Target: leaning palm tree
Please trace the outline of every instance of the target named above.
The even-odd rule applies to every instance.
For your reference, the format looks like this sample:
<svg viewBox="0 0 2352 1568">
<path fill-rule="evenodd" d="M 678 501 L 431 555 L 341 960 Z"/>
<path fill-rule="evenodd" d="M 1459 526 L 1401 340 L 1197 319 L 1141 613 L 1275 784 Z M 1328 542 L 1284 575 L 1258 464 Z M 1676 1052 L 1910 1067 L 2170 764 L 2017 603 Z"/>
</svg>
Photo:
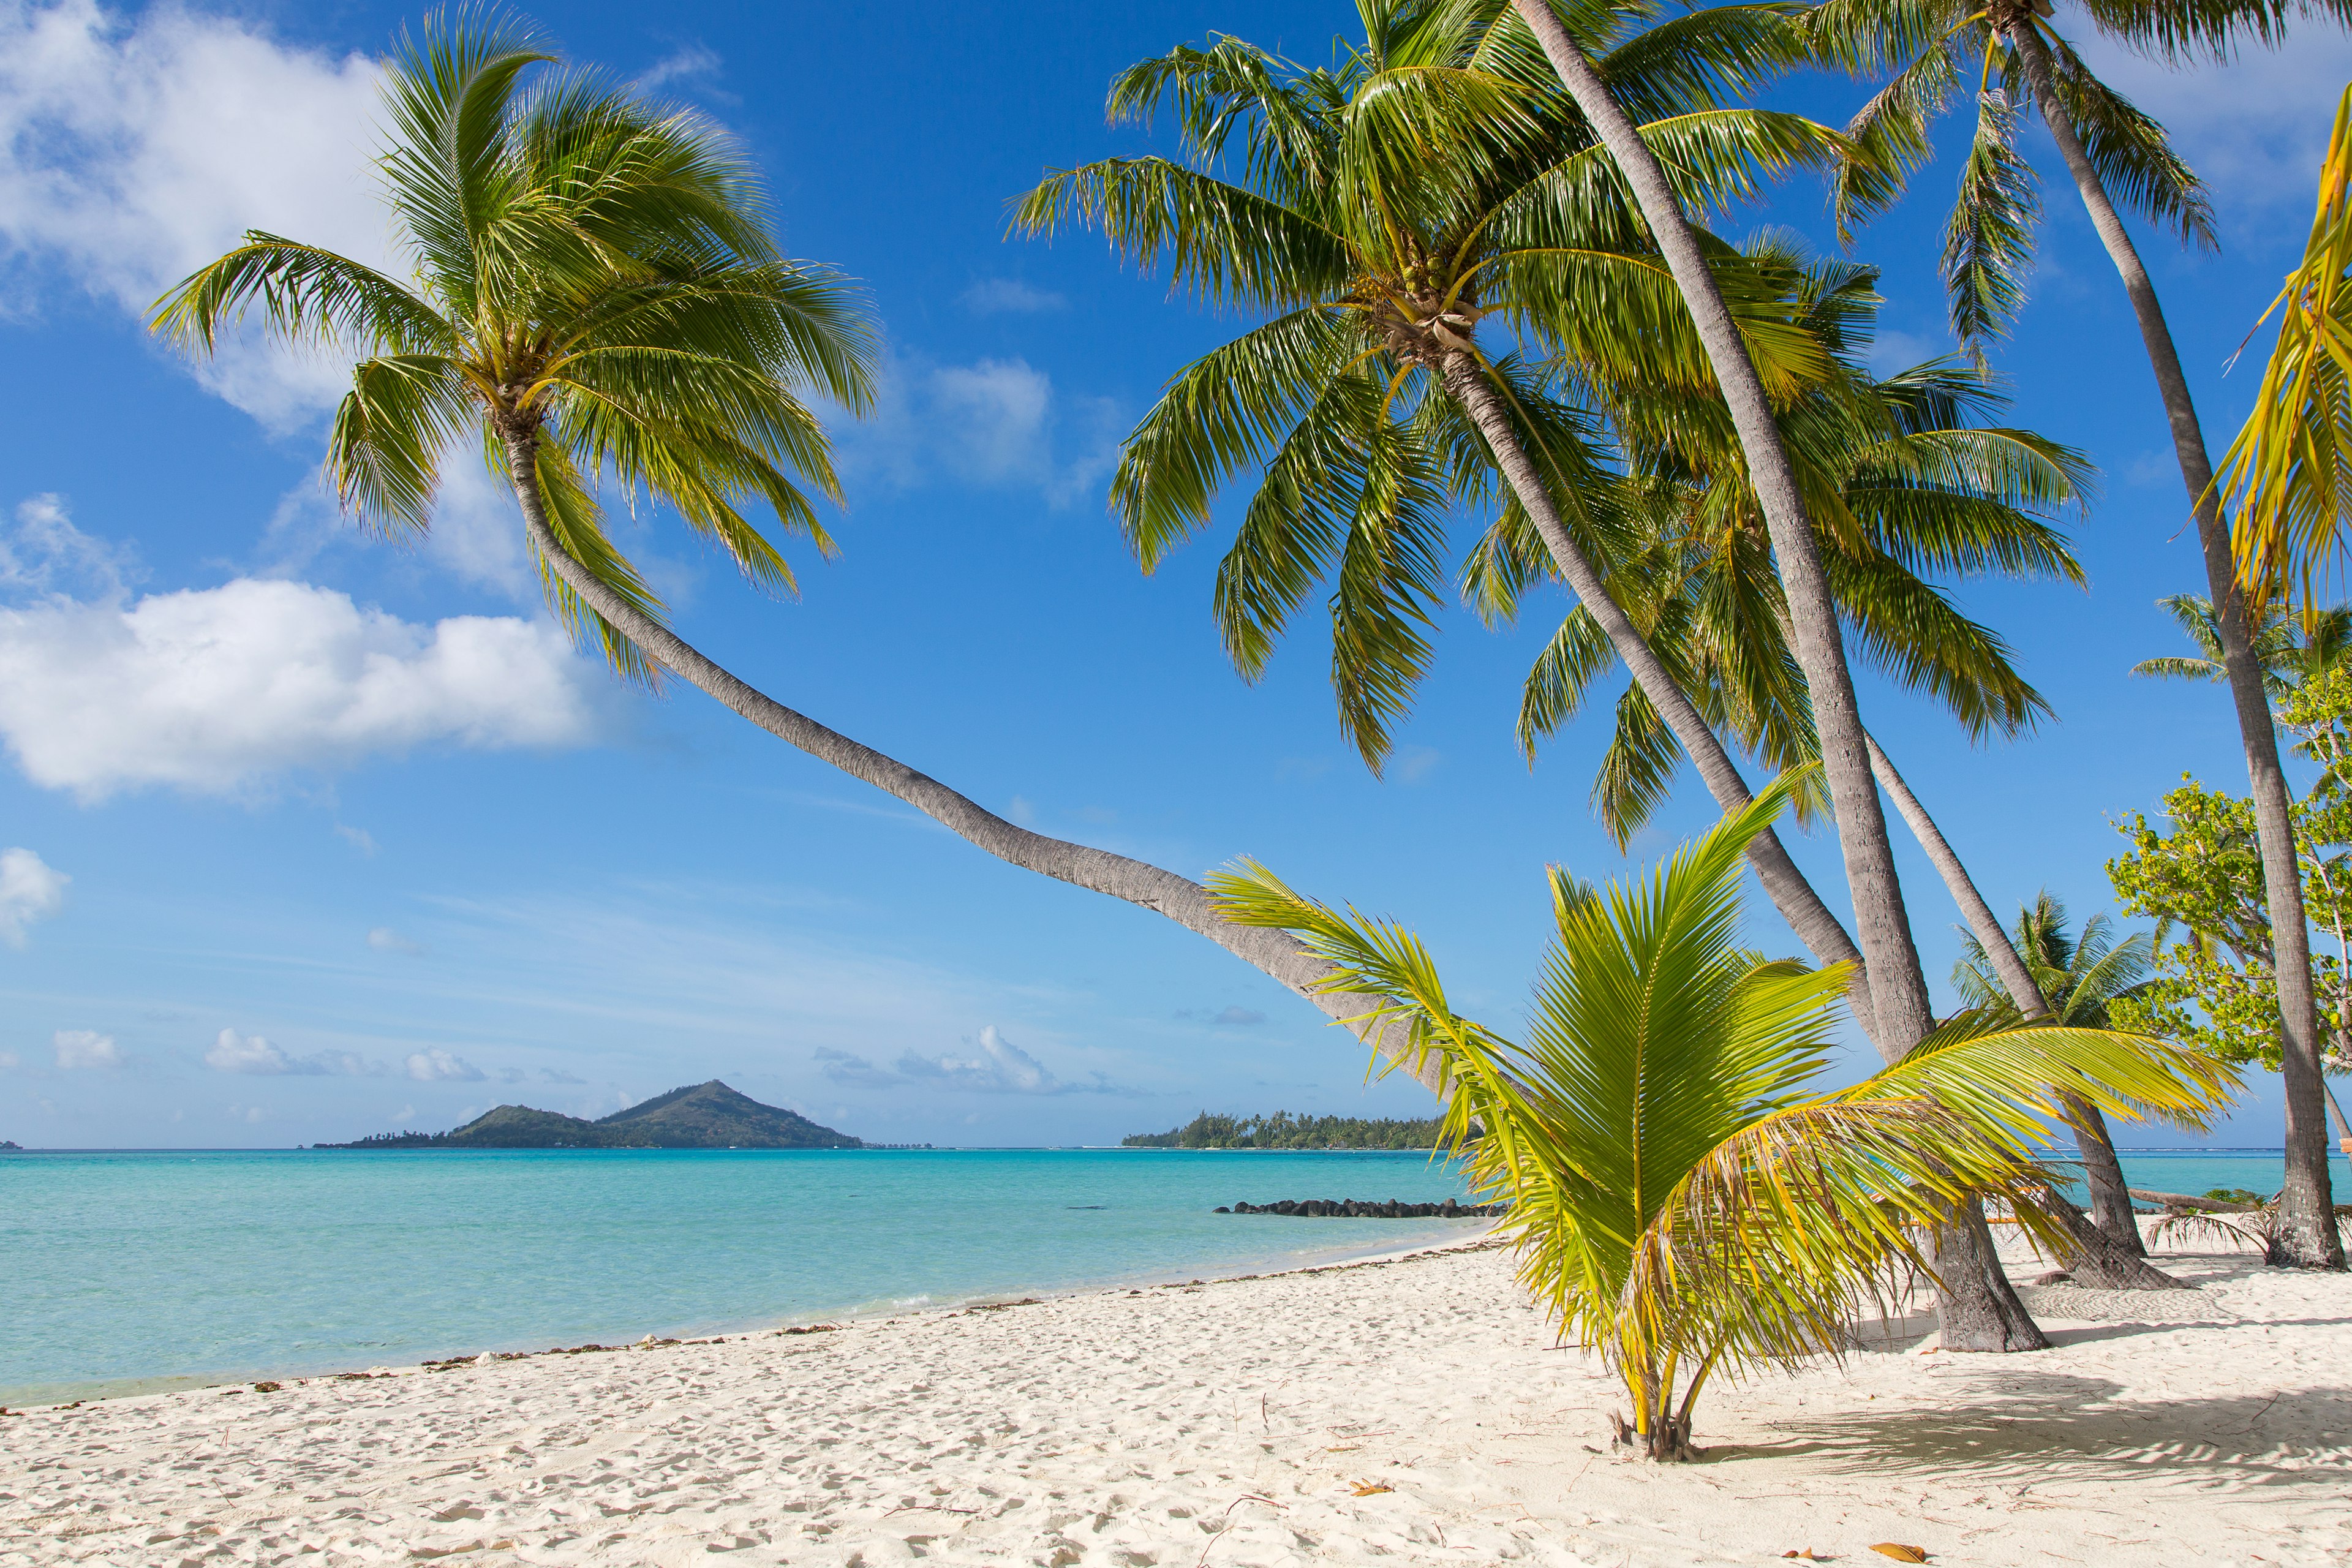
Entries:
<svg viewBox="0 0 2352 1568">
<path fill-rule="evenodd" d="M 1232 37 L 1137 64 L 1114 80 L 1108 104 L 1115 121 L 1174 109 L 1183 158 L 1115 158 L 1054 174 L 1015 205 L 1014 226 L 1039 235 L 1076 223 L 1100 227 L 1114 247 L 1207 300 L 1267 319 L 1181 371 L 1127 442 L 1111 498 L 1145 570 L 1210 520 L 1213 497 L 1234 475 L 1263 469 L 1216 587 L 1229 651 L 1247 675 L 1261 668 L 1276 634 L 1320 576 L 1336 575 L 1332 606 L 1342 719 L 1376 765 L 1429 653 L 1424 632 L 1443 580 L 1443 527 L 1450 500 L 1499 469 L 1558 574 L 1574 588 L 1727 810 L 1748 799 L 1736 764 L 1600 581 L 1606 509 L 1583 499 L 1605 485 L 1578 411 L 1559 405 L 1492 328 L 1538 339 L 1611 381 L 1703 391 L 1707 375 L 1677 296 L 1576 107 L 1543 79 L 1493 69 L 1480 32 L 1444 3 L 1368 4 L 1364 41 L 1330 68 L 1301 68 Z M 1777 7 L 1715 9 L 1663 27 L 1614 64 L 1651 116 L 1644 130 L 1671 148 L 1685 195 L 1709 205 L 1748 194 L 1766 174 L 1830 158 L 1834 138 L 1794 115 L 1717 109 L 1713 95 L 1790 59 L 1794 40 Z M 1783 284 L 1717 244 L 1712 253 L 1743 305 L 1739 323 L 1784 394 L 1827 371 L 1827 359 L 1785 308 Z M 1807 947 L 1826 963 L 1860 957 L 1843 927 L 1769 832 L 1750 849 L 1763 887 Z M 1866 984 L 1857 984 L 1856 1017 L 1874 1028 Z"/>
<path fill-rule="evenodd" d="M 1851 127 L 1858 144 L 1879 154 L 1862 166 L 1867 205 L 1881 203 L 1889 164 L 1926 156 L 1929 121 L 1958 90 L 1972 84 L 1979 118 L 1945 250 L 1956 328 L 1973 342 L 1999 330 L 2017 306 L 2039 209 L 2032 174 L 2015 146 L 2023 114 L 2035 113 L 2048 131 L 2126 290 L 2156 380 L 2199 534 L 2218 637 L 2250 775 L 2271 907 L 2281 914 L 2278 980 L 2284 1040 L 2287 1168 L 2276 1261 L 2341 1269 L 2346 1258 L 2333 1225 L 2319 1062 L 2321 1047 L 2287 786 L 2254 643 L 2259 605 L 2241 594 L 2228 521 L 2186 375 L 2147 269 L 2124 224 L 2117 199 L 2195 242 L 2211 243 L 2206 193 L 2156 123 L 2099 81 L 2055 26 L 2048 0 L 1824 0 L 1807 19 L 1825 59 L 1854 72 L 1892 76 Z M 2098 33 L 2165 60 L 2225 59 L 2242 41 L 2276 42 L 2297 16 L 2352 20 L 2352 0 L 2084 0 L 2082 15 Z"/>
<path fill-rule="evenodd" d="M 1712 1377 L 1842 1354 L 1862 1300 L 1882 1288 L 1891 1264 L 1929 1268 L 1916 1237 L 1968 1200 L 1999 1197 L 2038 1240 L 2065 1245 L 2042 1205 L 2053 1175 L 2035 1163 L 2057 1085 L 2111 1111 L 2200 1125 L 2233 1079 L 2202 1055 L 2139 1037 L 2053 1024 L 1995 1026 L 1980 1015 L 1956 1021 L 1855 1086 L 1828 1090 L 1840 973 L 1769 959 L 1738 946 L 1740 859 L 1746 843 L 1784 806 L 1796 781 L 1786 775 L 1646 879 L 1594 891 L 1553 871 L 1554 929 L 1524 1039 L 1514 1042 L 1454 1010 L 1428 952 L 1402 927 L 1307 900 L 1254 864 L 1212 882 L 1234 917 L 1296 931 L 1335 963 L 1335 984 L 1381 998 L 1383 1016 L 1406 1025 L 1414 1048 L 1441 1062 L 1453 1093 L 1443 1134 L 1465 1156 L 1481 1198 L 1508 1203 L 1502 1232 L 1517 1247 L 1520 1278 L 1568 1335 L 1598 1352 L 1622 1381 L 1633 1418 L 1614 1417 L 1612 1436 L 1654 1460 L 1692 1458 L 1694 1405 Z"/>
<path fill-rule="evenodd" d="M 767 227 L 761 182 L 726 136 L 693 114 L 660 109 L 590 74 L 554 71 L 528 89 L 522 80 L 555 57 L 519 23 L 431 24 L 393 63 L 385 90 L 392 141 L 379 165 L 408 277 L 397 277 L 298 240 L 261 232 L 174 288 L 159 305 L 155 326 L 193 353 L 210 353 L 223 329 L 252 309 L 281 341 L 353 356 L 352 385 L 333 417 L 327 464 L 343 504 L 366 526 L 395 537 L 428 529 L 443 462 L 458 443 L 477 440 L 495 476 L 513 489 L 525 535 L 556 610 L 626 676 L 650 683 L 667 671 L 782 740 L 913 805 L 980 847 L 1011 863 L 1149 908 L 1221 944 L 1335 1016 L 1365 1011 L 1316 991 L 1330 967 L 1297 942 L 1223 920 L 1198 884 L 1150 865 L 1019 828 L 935 780 L 780 704 L 705 657 L 669 628 L 656 595 L 605 529 L 600 486 L 653 503 L 721 546 L 756 585 L 790 587 L 791 568 L 745 508 L 764 505 L 782 530 L 828 548 L 812 498 L 836 493 L 828 446 L 809 395 L 862 409 L 874 384 L 872 325 L 852 284 L 831 269 L 782 257 Z"/>
</svg>

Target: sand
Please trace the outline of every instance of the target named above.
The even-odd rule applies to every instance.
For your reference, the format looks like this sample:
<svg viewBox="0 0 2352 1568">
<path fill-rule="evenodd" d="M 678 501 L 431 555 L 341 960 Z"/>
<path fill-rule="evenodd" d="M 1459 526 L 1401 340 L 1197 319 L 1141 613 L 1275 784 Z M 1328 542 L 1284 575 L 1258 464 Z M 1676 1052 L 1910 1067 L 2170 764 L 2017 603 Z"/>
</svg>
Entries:
<svg viewBox="0 0 2352 1568">
<path fill-rule="evenodd" d="M 2352 1553 L 2352 1279 L 2263 1270 L 2243 1254 L 2171 1254 L 2166 1265 L 2205 1287 L 2192 1298 L 2132 1303 L 2152 1321 L 2044 1321 L 2059 1348 L 2026 1357 L 1943 1354 L 1914 1337 L 1832 1365 L 1720 1389 L 1700 1405 L 1701 1464 L 1658 1468 L 1599 1451 L 1612 1387 L 1581 1352 L 1560 1349 L 1512 1285 L 1507 1256 L 1489 1247 L 1278 1277 L 855 1323 L 834 1332 L 753 1336 L 252 1390 L 177 1392 L 0 1417 L 0 1563 L 391 1563 L 699 1564 L 968 1563 L 1231 1568 L 1315 1562 L 1674 1565 L 1779 1562 L 1789 1552 L 1882 1565 L 1873 1542 L 1916 1544 L 1937 1564 L 2345 1564 Z M 2041 1305 L 2105 1312 L 2111 1301 L 2058 1291 Z"/>
</svg>

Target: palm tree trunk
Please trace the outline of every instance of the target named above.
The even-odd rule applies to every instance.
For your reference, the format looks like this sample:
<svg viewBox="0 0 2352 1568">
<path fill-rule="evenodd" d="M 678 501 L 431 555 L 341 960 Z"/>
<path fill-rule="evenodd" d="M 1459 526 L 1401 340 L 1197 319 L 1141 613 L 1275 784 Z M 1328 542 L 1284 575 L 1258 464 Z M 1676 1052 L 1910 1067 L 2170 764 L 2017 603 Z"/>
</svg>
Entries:
<svg viewBox="0 0 2352 1568">
<path fill-rule="evenodd" d="M 1867 742 L 1875 775 L 1938 871 L 2022 1017 L 2030 1020 L 2050 1016 L 2048 1001 L 1947 839 L 1873 736 Z M 2142 1284 L 2169 1287 L 2179 1283 L 2143 1264 L 2137 1270 L 2120 1265 L 2121 1259 L 2142 1260 L 2147 1255 L 2127 1187 L 2100 1110 L 2076 1095 L 2062 1092 L 2060 1099 L 2076 1139 L 2093 1203 L 2092 1221 L 2101 1243 L 2085 1248 L 2097 1258 L 2091 1266 L 2102 1274 L 2123 1274 Z"/>
<path fill-rule="evenodd" d="M 1895 1061 L 1933 1028 L 1933 1011 L 1904 903 L 1876 785 L 1873 778 L 1835 607 L 1774 416 L 1740 334 L 1660 163 L 1546 0 L 1512 0 L 1568 91 L 1608 150 L 1629 185 L 1689 310 L 1738 434 L 1779 565 L 1800 665 L 1806 677 L 1877 1025 L 1874 1040 L 1884 1058 Z M 1955 1351 L 2042 1349 L 2048 1344 L 2007 1282 L 1979 1207 L 1971 1202 L 1937 1237 L 1943 1347 Z"/>
<path fill-rule="evenodd" d="M 1129 858 L 1031 832 L 992 813 L 938 781 L 780 704 L 723 668 L 602 584 L 564 550 L 549 527 L 536 479 L 537 434 L 509 431 L 502 435 L 509 472 L 531 544 L 553 572 L 585 603 L 658 663 L 757 726 L 827 763 L 905 801 L 983 850 L 1013 865 L 1136 904 L 1210 939 L 1309 1001 L 1442 1097 L 1445 1089 L 1435 1058 L 1414 1059 L 1403 1026 L 1358 1023 L 1383 1005 L 1371 995 L 1317 990 L 1333 967 L 1288 933 L 1234 923 L 1221 914 L 1206 889 L 1187 879 Z"/>
<path fill-rule="evenodd" d="M 2260 666 L 2252 648 L 2225 521 L 2189 388 L 2151 280 L 2057 93 L 2054 67 L 2045 41 L 2030 25 L 2009 31 L 2041 111 L 2127 292 L 2168 416 L 2176 458 L 2193 506 L 2221 647 L 2245 750 L 2276 959 L 2274 971 L 2282 1012 L 2285 1169 L 2281 1198 L 2282 1223 L 2268 1249 L 2273 1264 L 2342 1269 L 2346 1258 L 2334 1221 L 2318 1030 L 2307 931 L 2289 796 Z"/>
<path fill-rule="evenodd" d="M 1743 809 L 1752 797 L 1731 756 L 1625 612 L 1611 596 L 1590 559 L 1570 534 L 1513 425 L 1505 401 L 1471 354 L 1455 351 L 1445 355 L 1442 377 L 1447 390 L 1480 430 L 1511 488 L 1536 527 L 1562 578 L 1602 628 L 1619 656 L 1692 761 L 1719 807 L 1727 813 Z M 1848 934 L 1789 856 L 1776 834 L 1767 831 L 1753 841 L 1747 855 L 1769 897 L 1820 963 L 1850 963 L 1849 1000 L 1867 1035 L 1877 1035 L 1866 966 Z"/>
</svg>

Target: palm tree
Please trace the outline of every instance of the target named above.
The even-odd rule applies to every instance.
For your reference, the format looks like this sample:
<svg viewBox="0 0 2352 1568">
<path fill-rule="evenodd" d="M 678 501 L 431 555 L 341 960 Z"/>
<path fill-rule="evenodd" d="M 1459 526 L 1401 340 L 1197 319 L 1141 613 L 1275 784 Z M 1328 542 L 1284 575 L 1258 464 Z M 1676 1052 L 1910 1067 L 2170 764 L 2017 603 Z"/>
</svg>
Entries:
<svg viewBox="0 0 2352 1568">
<path fill-rule="evenodd" d="M 1670 22 L 1635 32 L 1660 9 L 1645 1 L 1580 7 L 1565 18 L 1551 0 L 1510 0 L 1508 22 L 1496 0 L 1460 0 L 1457 9 L 1477 16 L 1497 58 L 1523 58 L 1530 40 L 1567 91 L 1623 181 L 1685 305 L 1745 458 L 1784 586 L 1793 651 L 1807 682 L 1876 1021 L 1873 1037 L 1891 1060 L 1932 1031 L 1933 1012 L 1907 917 L 1846 658 L 1835 601 L 1763 376 L 1657 148 L 1625 110 L 1622 89 L 1591 56 L 1594 49 L 1635 49 Z M 1962 1309 L 1974 1321 L 1963 1328 L 1948 1300 L 1946 1342 L 2000 1348 L 2045 1344 L 2013 1299 L 1998 1289 Z M 1871 204 L 1870 155 L 1848 160 L 1857 211 Z M 1947 1269 L 1948 1279 L 1990 1277 L 1990 1259 L 1979 1256 L 1969 1269 Z M 1955 1248 L 1973 1245 L 1956 1235 Z"/>
<path fill-rule="evenodd" d="M 210 353 L 223 327 L 257 307 L 272 334 L 292 344 L 354 354 L 352 388 L 334 416 L 327 460 L 342 502 L 364 525 L 394 536 L 426 530 L 444 458 L 457 440 L 478 439 L 493 471 L 510 485 L 551 603 L 578 633 L 594 636 L 617 671 L 648 684 L 674 673 L 779 739 L 901 798 L 1005 861 L 1150 909 L 1219 943 L 1338 1017 L 1368 1010 L 1320 991 L 1330 967 L 1297 941 L 1223 920 L 1200 885 L 1150 865 L 1019 828 L 930 777 L 784 707 L 706 658 L 667 626 L 656 596 L 605 531 L 596 487 L 606 480 L 719 542 L 755 584 L 789 588 L 791 568 L 743 507 L 764 502 L 782 529 L 829 549 L 808 495 L 836 493 L 827 441 L 806 395 L 862 409 L 873 392 L 873 326 L 853 285 L 830 269 L 782 257 L 767 229 L 761 181 L 725 136 L 693 114 L 658 109 L 586 73 L 555 73 L 526 90 L 522 78 L 555 57 L 520 24 L 461 22 L 404 44 L 384 89 L 393 140 L 379 166 L 410 277 L 400 279 L 298 240 L 261 233 L 180 284 L 159 304 L 155 327 L 192 352 Z"/>
<path fill-rule="evenodd" d="M 1478 321 L 1494 315 L 1593 376 L 1713 393 L 1727 402 L 1789 593 L 1793 640 L 1813 705 L 1863 947 L 1855 946 L 1769 834 L 1750 844 L 1760 883 L 1817 959 L 1848 963 L 1854 1016 L 1891 1057 L 1933 1026 L 1822 565 L 1773 422 L 1767 383 L 1785 396 L 1822 362 L 1774 307 L 1788 292 L 1691 228 L 1676 203 L 1744 189 L 1749 173 L 1811 160 L 1825 143 L 1811 122 L 1711 108 L 1715 86 L 1750 84 L 1791 61 L 1785 16 L 1775 7 L 1708 9 L 1649 28 L 1609 58 L 1607 88 L 1554 19 L 1541 55 L 1501 17 L 1498 0 L 1364 7 L 1369 43 L 1333 71 L 1300 71 L 1234 39 L 1144 62 L 1113 85 L 1115 120 L 1174 97 L 1192 164 L 1154 158 L 1113 160 L 1051 177 L 1016 207 L 1015 226 L 1046 233 L 1074 214 L 1148 265 L 1165 258 L 1179 284 L 1275 318 L 1182 374 L 1133 439 L 1115 497 L 1148 570 L 1161 546 L 1207 521 L 1210 494 L 1234 469 L 1265 462 L 1268 479 L 1243 527 L 1270 539 L 1257 573 L 1221 577 L 1221 594 L 1258 595 L 1285 614 L 1336 538 L 1370 542 L 1341 561 L 1342 580 L 1434 559 L 1418 528 L 1443 478 L 1472 490 L 1492 464 L 1553 560 L 1727 810 L 1748 798 L 1730 756 L 1601 583 L 1586 541 L 1610 521 L 1579 489 L 1592 470 L 1573 411 L 1550 403 L 1511 355 L 1493 359 L 1477 343 Z M 1945 1343 L 1955 1349 L 2036 1349 L 2047 1344 L 2000 1273 L 1980 1215 L 1970 1207 L 1943 1236 Z M 1474 463 L 1444 462 L 1454 417 L 1465 417 L 1484 451 Z M 1391 595 L 1382 635 L 1411 661 L 1422 649 Z M 1246 150 L 1238 184 L 1211 172 L 1237 129 Z M 1598 16 L 1600 37 L 1650 14 L 1637 2 Z M 1612 90 L 1659 115 L 1636 132 Z M 1554 68 L 1569 72 L 1572 108 L 1552 88 Z M 1643 137 L 1674 151 L 1671 180 Z M 1622 207 L 1620 181 L 1635 195 L 1639 218 Z"/>
<path fill-rule="evenodd" d="M 2241 594 L 2228 524 L 2193 399 L 2152 281 L 2118 210 L 2115 196 L 2192 241 L 2211 242 L 2205 192 L 2156 123 L 2099 81 L 2050 22 L 2050 0 L 1823 0 L 1808 19 L 1826 59 L 1853 71 L 1893 76 L 1850 128 L 1859 147 L 1878 154 L 1864 165 L 1866 204 L 1881 202 L 1890 161 L 1926 155 L 1928 123 L 1962 82 L 1978 81 L 1979 123 L 1946 246 L 1955 326 L 1972 342 L 1998 331 L 2022 298 L 2019 283 L 2038 214 L 2033 176 L 2014 145 L 2022 113 L 2040 115 L 2126 288 L 2158 385 L 2179 467 L 2195 514 L 2220 647 L 2247 759 L 2271 905 L 2280 915 L 2279 988 L 2284 1041 L 2287 1168 L 2275 1261 L 2341 1269 L 2345 1252 L 2333 1224 L 2319 1062 L 2321 1049 L 2287 788 L 2253 640 L 2256 610 Z M 2084 14 L 2099 33 L 2170 62 L 2226 57 L 2242 40 L 2276 41 L 2294 16 L 2352 18 L 2352 0 L 2084 0 Z"/>
<path fill-rule="evenodd" d="M 1975 422 L 2003 400 L 1979 374 L 1944 363 L 1928 363 L 1882 381 L 1853 363 L 1863 313 L 1875 273 L 1845 263 L 1810 268 L 1806 316 L 1836 354 L 1844 374 L 1779 410 L 1781 427 L 1822 539 L 1841 610 L 1865 655 L 1895 681 L 1939 700 L 1973 738 L 2020 732 L 2048 712 L 2047 703 L 2014 668 L 2000 636 L 1965 616 L 1917 574 L 2038 575 L 2082 584 L 2084 573 L 2049 514 L 2079 502 L 2091 480 L 2081 454 L 2031 432 Z M 1810 708 L 1790 642 L 1784 598 L 1736 439 L 1718 405 L 1668 406 L 1637 392 L 1633 407 L 1612 411 L 1634 458 L 1617 554 L 1603 568 L 1607 584 L 1711 721 L 1776 772 L 1817 755 Z M 1669 782 L 1680 752 L 1637 687 L 1625 692 L 1592 795 L 1602 821 L 1622 847 L 1646 820 Z M 1527 753 L 1573 717 L 1615 662 L 1588 609 L 1572 608 L 1529 671 L 1520 706 L 1519 740 Z M 1465 597 L 1489 622 L 1515 616 L 1528 582 L 1550 575 L 1520 513 L 1509 508 L 1488 532 L 1465 574 Z"/>
<path fill-rule="evenodd" d="M 2352 650 L 2352 606 L 2341 605 L 2294 613 L 2274 603 L 2264 607 L 2253 630 L 2252 647 L 2262 672 L 2265 698 L 2273 704 L 2283 701 L 2307 679 L 2340 666 Z M 2227 679 L 2220 628 L 2210 600 L 2200 595 L 2175 595 L 2158 601 L 2198 650 L 2197 657 L 2164 656 L 2142 660 L 2130 668 L 2135 676 L 2214 682 Z"/>
<path fill-rule="evenodd" d="M 1554 870 L 1554 931 L 1521 1042 L 1454 1012 L 1428 952 L 1402 927 L 1307 900 L 1254 864 L 1212 881 L 1234 916 L 1296 931 L 1335 963 L 1335 984 L 1380 997 L 1386 1016 L 1407 1025 L 1415 1048 L 1440 1061 L 1454 1090 L 1443 1134 L 1467 1158 L 1481 1198 L 1509 1203 L 1502 1230 L 1518 1247 L 1520 1278 L 1554 1319 L 1620 1375 L 1634 1415 L 1613 1436 L 1654 1459 L 1694 1458 L 1692 1409 L 1712 1375 L 1842 1353 L 1861 1299 L 1880 1289 L 1891 1262 L 1924 1265 L 1915 1237 L 1959 1203 L 2000 1197 L 2034 1236 L 2063 1247 L 2063 1233 L 2041 1207 L 2051 1175 L 2033 1162 L 2057 1084 L 2120 1115 L 2155 1113 L 2199 1126 L 2233 1079 L 2210 1058 L 2163 1043 L 2082 1027 L 1961 1020 L 1853 1087 L 1824 1091 L 1841 977 L 1738 948 L 1740 858 L 1747 842 L 1782 808 L 1798 781 L 1787 775 L 1645 879 L 1593 891 Z"/>
<path fill-rule="evenodd" d="M 1113 158 L 1051 174 L 1015 205 L 1015 227 L 1048 236 L 1070 221 L 1100 227 L 1114 247 L 1206 298 L 1268 319 L 1181 372 L 1128 440 L 1111 498 L 1145 570 L 1209 520 L 1213 494 L 1237 471 L 1264 470 L 1217 582 L 1228 651 L 1254 676 L 1285 620 L 1320 575 L 1334 573 L 1335 672 L 1344 721 L 1375 766 L 1429 652 L 1423 632 L 1439 593 L 1447 503 L 1501 472 L 1552 563 L 1591 612 L 1719 803 L 1733 810 L 1749 796 L 1734 762 L 1602 584 L 1594 562 L 1610 518 L 1583 501 L 1601 470 L 1580 419 L 1511 353 L 1481 346 L 1482 321 L 1543 341 L 1597 377 L 1697 390 L 1707 377 L 1677 297 L 1576 108 L 1446 3 L 1368 4 L 1365 43 L 1331 68 L 1300 68 L 1232 37 L 1137 64 L 1113 81 L 1111 118 L 1140 121 L 1172 104 L 1185 158 Z M 1785 18 L 1769 6 L 1717 8 L 1659 28 L 1613 63 L 1696 201 L 1745 195 L 1763 174 L 1830 157 L 1832 140 L 1801 118 L 1713 107 L 1714 84 L 1750 79 L 1792 56 Z M 1768 372 L 1789 392 L 1827 369 L 1827 361 L 1780 301 L 1785 289 L 1717 245 Z M 1825 963 L 1860 958 L 1851 939 L 1769 832 L 1751 847 L 1759 881 L 1806 946 Z M 1866 984 L 1856 984 L 1856 1015 L 1875 1027 Z M 1236 140 L 1234 179 L 1218 174 Z"/>
</svg>

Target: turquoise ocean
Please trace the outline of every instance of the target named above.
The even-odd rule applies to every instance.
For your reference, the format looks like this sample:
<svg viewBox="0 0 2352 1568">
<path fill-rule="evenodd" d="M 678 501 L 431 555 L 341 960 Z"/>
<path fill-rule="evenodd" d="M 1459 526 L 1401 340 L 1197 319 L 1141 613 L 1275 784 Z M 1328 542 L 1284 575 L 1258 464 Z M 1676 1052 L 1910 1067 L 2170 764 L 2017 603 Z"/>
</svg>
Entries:
<svg viewBox="0 0 2352 1568">
<path fill-rule="evenodd" d="M 0 1153 L 0 1404 L 19 1405 L 269 1375 L 329 1372 L 491 1351 L 713 1332 L 857 1314 L 940 1308 L 972 1299 L 1282 1269 L 1448 1238 L 1472 1223 L 1217 1215 L 1216 1205 L 1315 1197 L 1430 1201 L 1465 1194 L 1459 1172 L 1422 1153 L 1104 1151 L 790 1152 L 41 1152 Z M 2274 1192 L 2283 1164 L 2276 1151 L 2124 1154 L 2134 1185 L 2195 1194 L 2219 1185 Z M 2352 1171 L 2336 1162 L 2337 1193 L 2352 1193 Z"/>
</svg>

